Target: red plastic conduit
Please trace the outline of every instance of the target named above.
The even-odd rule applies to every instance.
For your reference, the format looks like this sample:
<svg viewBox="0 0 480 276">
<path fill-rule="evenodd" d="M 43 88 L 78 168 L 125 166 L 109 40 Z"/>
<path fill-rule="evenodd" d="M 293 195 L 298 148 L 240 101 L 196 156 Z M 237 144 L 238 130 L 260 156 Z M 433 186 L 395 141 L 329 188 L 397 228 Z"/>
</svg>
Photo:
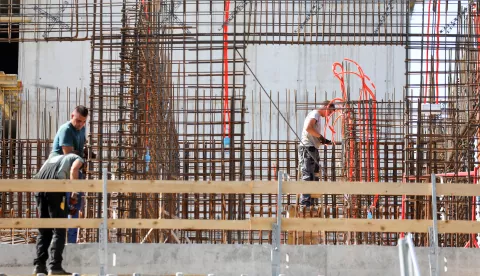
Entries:
<svg viewBox="0 0 480 276">
<path fill-rule="evenodd" d="M 148 78 L 147 81 L 147 85 L 145 93 L 146 93 L 145 97 L 146 113 L 147 114 L 145 117 L 146 122 L 146 126 L 145 133 L 148 134 L 149 130 L 148 115 L 149 106 L 148 103 L 149 94 L 150 86 L 150 78 Z M 145 17 L 147 22 L 149 21 L 149 15 L 147 6 L 145 2 L 145 0 L 142 0 L 142 4 L 144 8 Z M 146 134 L 145 142 L 147 149 L 148 147 L 148 143 L 149 143 L 148 139 L 148 135 L 147 136 Z M 149 36 L 150 32 L 150 29 L 151 28 L 147 27 L 147 33 Z M 147 40 L 147 44 L 148 46 L 149 39 L 148 37 Z"/>
<path fill-rule="evenodd" d="M 362 88 L 359 97 L 361 102 L 363 100 L 367 101 L 366 109 L 362 111 L 359 106 L 358 111 L 360 116 L 364 117 L 365 133 L 366 139 L 365 143 L 361 140 L 363 134 L 360 129 L 359 137 L 360 141 L 359 142 L 362 147 L 365 144 L 366 152 L 360 150 L 361 160 L 364 154 L 367 156 L 367 161 L 366 165 L 367 171 L 367 181 L 371 181 L 371 172 L 370 161 L 371 155 L 370 146 L 373 139 L 373 153 L 374 181 L 379 182 L 378 155 L 377 132 L 377 122 L 376 115 L 377 107 L 376 98 L 370 86 L 375 90 L 375 85 L 364 72 L 360 65 L 356 62 L 350 59 L 345 58 L 344 60 L 356 64 L 358 72 L 349 71 L 345 72 L 342 64 L 338 62 L 334 62 L 332 70 L 335 77 L 340 81 L 340 85 L 343 97 L 342 99 L 338 98 L 332 100 L 331 102 L 338 101 L 344 101 L 344 110 L 348 111 L 343 113 L 343 114 L 335 120 L 330 128 L 334 134 L 333 127 L 339 118 L 341 118 L 346 121 L 351 132 L 353 129 L 353 123 L 351 119 L 347 100 L 347 96 L 344 79 L 344 74 L 352 74 L 358 76 L 362 82 Z M 352 150 L 349 154 L 349 166 L 348 177 L 349 181 L 354 181 L 354 153 Z M 360 162 L 359 175 L 361 180 L 363 178 L 362 173 L 362 162 Z M 371 134 L 368 128 L 370 125 L 370 109 L 372 112 L 371 122 L 372 128 Z M 378 200 L 378 195 L 375 196 L 372 206 L 375 206 Z M 352 138 L 350 141 L 350 147 L 353 148 L 355 142 Z M 328 125 L 331 116 L 328 116 L 326 124 Z M 345 136 L 345 129 L 342 127 L 342 135 Z M 372 106 L 367 102 L 370 98 L 372 101 Z M 326 134 L 326 125 L 323 133 Z"/>
<path fill-rule="evenodd" d="M 371 140 L 373 140 L 374 180 L 378 183 L 379 179 L 378 162 L 377 158 L 378 154 L 377 134 L 376 119 L 376 97 L 369 85 L 371 85 L 375 90 L 375 86 L 368 76 L 365 75 L 363 70 L 359 64 L 351 59 L 345 58 L 345 61 L 352 62 L 357 66 L 358 72 L 349 71 L 345 72 L 341 63 L 337 62 L 333 63 L 333 71 L 334 75 L 340 82 L 343 97 L 342 101 L 347 102 L 347 96 L 345 87 L 344 76 L 346 74 L 353 74 L 361 78 L 362 82 L 362 89 L 360 95 L 360 100 L 371 98 L 372 100 L 372 107 L 368 104 L 364 114 L 365 122 L 367 126 L 370 124 L 369 120 L 370 107 L 372 110 L 372 132 L 370 137 L 367 127 L 366 133 L 367 139 L 365 143 L 367 149 L 371 148 L 370 147 Z M 350 151 L 350 161 L 349 180 L 353 180 L 353 171 L 354 153 Z M 367 156 L 367 175 L 368 181 L 371 181 L 370 170 L 370 149 L 366 154 Z M 347 120 L 349 126 L 353 127 L 352 121 L 349 113 L 343 115 L 344 120 Z M 362 166 L 360 162 L 359 175 L 362 179 Z M 360 135 L 360 145 L 364 144 L 361 137 L 362 135 Z M 354 142 L 352 139 L 350 146 L 353 148 Z M 364 152 L 360 151 L 361 157 L 362 160 Z M 348 105 L 346 103 L 344 108 L 348 109 Z M 359 106 L 359 114 L 361 112 Z M 329 119 L 327 117 L 327 125 Z"/>
<path fill-rule="evenodd" d="M 427 39 L 426 44 L 426 71 L 425 86 L 424 99 L 424 103 L 428 102 L 426 101 L 428 93 L 429 73 L 429 41 L 430 35 L 431 15 L 431 8 L 432 0 L 429 1 L 428 10 L 427 28 L 426 39 Z"/>
<path fill-rule="evenodd" d="M 224 11 L 225 15 L 224 17 L 223 34 L 224 43 L 223 44 L 223 56 L 224 78 L 224 119 L 223 117 L 224 125 L 224 137 L 226 136 L 228 137 L 230 133 L 231 122 L 230 121 L 230 114 L 228 98 L 229 94 L 229 89 L 228 85 L 229 85 L 228 62 L 228 25 L 229 11 L 230 1 L 225 1 Z"/>
<path fill-rule="evenodd" d="M 436 84 L 435 82 L 436 90 L 436 99 L 435 103 L 438 104 L 439 102 L 439 63 L 440 65 L 439 59 L 440 39 L 440 0 L 438 0 L 437 5 L 437 11 L 436 9 L 437 14 L 436 29 L 437 36 L 436 55 L 436 68 L 435 72 L 436 76 Z"/>
</svg>

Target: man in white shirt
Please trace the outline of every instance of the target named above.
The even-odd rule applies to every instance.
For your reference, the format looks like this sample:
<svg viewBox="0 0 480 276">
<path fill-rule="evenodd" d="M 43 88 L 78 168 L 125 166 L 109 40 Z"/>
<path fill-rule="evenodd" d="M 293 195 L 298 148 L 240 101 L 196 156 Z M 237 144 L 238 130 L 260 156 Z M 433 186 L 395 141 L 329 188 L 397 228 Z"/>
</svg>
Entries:
<svg viewBox="0 0 480 276">
<path fill-rule="evenodd" d="M 301 171 L 301 177 L 303 181 L 319 181 L 318 177 L 314 175 L 319 172 L 320 167 L 319 164 L 320 158 L 318 150 L 322 145 L 330 145 L 331 141 L 322 136 L 324 129 L 324 119 L 331 115 L 335 110 L 335 105 L 329 101 L 322 102 L 322 107 L 309 112 L 305 119 L 301 135 L 301 139 L 299 147 L 299 163 Z M 300 205 L 308 207 L 313 204 L 310 194 L 302 194 L 300 197 Z"/>
</svg>

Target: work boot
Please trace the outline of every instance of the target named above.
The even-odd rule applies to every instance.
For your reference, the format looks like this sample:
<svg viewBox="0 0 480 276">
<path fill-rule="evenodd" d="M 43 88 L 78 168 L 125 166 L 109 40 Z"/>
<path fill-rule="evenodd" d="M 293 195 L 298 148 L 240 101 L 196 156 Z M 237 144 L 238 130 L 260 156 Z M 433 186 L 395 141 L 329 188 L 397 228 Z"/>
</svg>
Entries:
<svg viewBox="0 0 480 276">
<path fill-rule="evenodd" d="M 54 268 L 50 269 L 50 272 L 49 270 L 48 275 L 70 275 L 73 273 L 67 272 L 61 267 L 59 268 Z"/>
<path fill-rule="evenodd" d="M 42 273 L 43 274 L 47 275 L 48 273 L 46 266 L 47 265 L 35 265 L 35 267 L 32 274 L 35 275 Z"/>
</svg>

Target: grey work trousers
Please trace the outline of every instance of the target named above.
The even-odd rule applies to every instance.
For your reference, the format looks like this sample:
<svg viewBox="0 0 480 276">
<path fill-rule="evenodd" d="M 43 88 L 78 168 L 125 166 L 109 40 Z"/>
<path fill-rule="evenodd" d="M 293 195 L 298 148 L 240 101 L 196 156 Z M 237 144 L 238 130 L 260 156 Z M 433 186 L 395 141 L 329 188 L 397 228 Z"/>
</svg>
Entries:
<svg viewBox="0 0 480 276">
<path fill-rule="evenodd" d="M 43 229 L 41 228 L 37 237 L 36 247 L 37 255 L 34 261 L 34 265 L 39 266 L 45 266 L 49 255 L 48 250 L 50 246 L 50 261 L 49 265 L 51 269 L 61 269 L 63 259 L 62 255 L 64 250 L 66 237 L 66 228 Z M 66 218 L 66 214 L 64 210 L 62 210 L 61 205 L 65 197 L 65 193 L 54 192 L 50 193 L 41 192 L 36 196 L 36 200 L 39 216 L 41 218 Z"/>
<path fill-rule="evenodd" d="M 309 147 L 299 146 L 299 164 L 301 173 L 300 173 L 302 181 L 317 181 L 320 179 L 314 175 L 320 171 L 319 161 L 320 163 L 320 156 L 317 148 L 313 147 L 314 146 Z M 313 205 L 313 201 L 310 194 L 301 194 L 300 199 L 300 205 L 309 206 Z"/>
</svg>

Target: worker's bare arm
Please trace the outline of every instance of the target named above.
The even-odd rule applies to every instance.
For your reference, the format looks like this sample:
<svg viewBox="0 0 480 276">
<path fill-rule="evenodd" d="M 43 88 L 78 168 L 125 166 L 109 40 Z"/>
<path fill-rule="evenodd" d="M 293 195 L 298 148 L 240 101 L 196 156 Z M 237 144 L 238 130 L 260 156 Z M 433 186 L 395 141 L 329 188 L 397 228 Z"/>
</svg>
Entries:
<svg viewBox="0 0 480 276">
<path fill-rule="evenodd" d="M 78 160 L 76 160 L 72 165 L 70 171 L 70 179 L 72 180 L 79 179 L 79 171 L 83 164 L 82 161 Z M 73 200 L 73 203 L 70 204 L 75 204 L 78 199 L 78 195 L 77 192 L 72 192 L 71 195 L 71 200 Z"/>
<path fill-rule="evenodd" d="M 75 160 L 71 167 L 70 174 L 70 180 L 79 179 L 79 174 L 80 168 L 81 168 L 83 164 L 81 160 Z"/>
<path fill-rule="evenodd" d="M 309 120 L 308 123 L 306 130 L 308 133 L 314 137 L 318 138 L 318 139 L 322 145 L 323 144 L 327 145 L 331 144 L 331 141 L 327 139 L 322 135 L 315 129 L 316 119 L 313 118 Z"/>
<path fill-rule="evenodd" d="M 308 124 L 306 130 L 308 133 L 314 137 L 321 138 L 323 138 L 323 136 L 315 129 L 316 119 L 312 118 L 308 121 Z"/>
</svg>

